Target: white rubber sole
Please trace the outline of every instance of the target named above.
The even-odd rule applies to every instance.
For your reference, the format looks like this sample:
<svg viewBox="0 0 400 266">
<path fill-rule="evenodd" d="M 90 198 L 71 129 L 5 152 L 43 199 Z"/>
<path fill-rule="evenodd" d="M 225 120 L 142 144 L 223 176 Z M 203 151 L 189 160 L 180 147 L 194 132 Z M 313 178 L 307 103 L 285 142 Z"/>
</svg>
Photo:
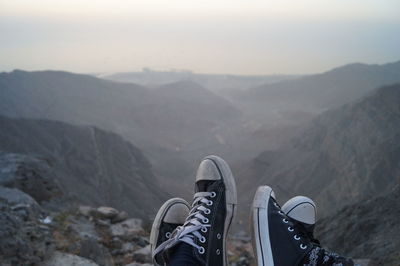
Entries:
<svg viewBox="0 0 400 266">
<path fill-rule="evenodd" d="M 236 211 L 237 199 L 237 193 L 235 180 L 230 169 L 229 165 L 221 158 L 217 156 L 212 155 L 204 158 L 203 160 L 211 160 L 217 167 L 223 179 L 225 185 L 226 205 L 226 215 L 224 227 L 223 244 L 224 255 L 225 257 L 223 266 L 227 266 L 229 265 L 227 257 L 226 246 L 226 242 L 229 230 L 233 220 Z"/>
<path fill-rule="evenodd" d="M 272 189 L 268 186 L 260 186 L 256 191 L 252 205 L 251 224 L 251 230 L 253 234 L 253 247 L 256 258 L 257 264 L 259 266 L 274 266 L 270 240 L 269 235 L 268 212 L 268 206 L 271 195 L 273 193 Z"/>
</svg>

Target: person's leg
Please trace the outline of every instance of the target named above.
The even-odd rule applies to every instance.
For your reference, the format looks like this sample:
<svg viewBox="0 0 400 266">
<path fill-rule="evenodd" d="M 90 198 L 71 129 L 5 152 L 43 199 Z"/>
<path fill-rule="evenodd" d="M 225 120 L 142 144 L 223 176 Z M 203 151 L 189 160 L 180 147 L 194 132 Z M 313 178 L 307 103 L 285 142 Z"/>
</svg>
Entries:
<svg viewBox="0 0 400 266">
<path fill-rule="evenodd" d="M 166 265 L 173 266 L 187 265 L 216 266 L 227 266 L 226 241 L 227 236 L 234 214 L 237 202 L 236 187 L 234 179 L 229 167 L 225 161 L 216 156 L 208 156 L 202 160 L 197 172 L 196 178 L 194 198 L 190 212 L 184 224 L 178 227 L 173 233 L 170 239 L 159 245 L 155 250 L 153 255 L 162 257 Z"/>
<path fill-rule="evenodd" d="M 194 266 L 198 266 L 202 265 L 200 261 L 197 258 L 194 253 L 194 250 L 192 246 L 188 244 L 184 243 L 180 243 L 180 245 L 179 243 L 172 254 L 171 254 L 169 263 L 167 264 L 170 266 L 187 266 L 189 265 Z"/>
<path fill-rule="evenodd" d="M 269 186 L 263 186 L 258 188 L 253 201 L 252 209 L 253 243 L 257 262 L 259 266 L 272 266 L 277 265 L 282 266 L 305 265 L 309 266 L 326 265 L 336 265 L 349 266 L 354 265 L 353 261 L 329 252 L 319 246 L 319 242 L 313 237 L 313 223 L 315 223 L 315 205 L 312 201 L 308 201 L 308 204 L 293 204 L 293 202 L 288 202 L 282 210 L 276 201 L 274 192 Z"/>
</svg>

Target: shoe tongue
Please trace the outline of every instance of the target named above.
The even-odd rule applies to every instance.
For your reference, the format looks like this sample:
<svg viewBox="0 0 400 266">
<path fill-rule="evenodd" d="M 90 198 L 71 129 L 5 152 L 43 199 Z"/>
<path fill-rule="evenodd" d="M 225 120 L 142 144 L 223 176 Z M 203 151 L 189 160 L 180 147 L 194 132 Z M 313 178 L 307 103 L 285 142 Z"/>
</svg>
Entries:
<svg viewBox="0 0 400 266">
<path fill-rule="evenodd" d="M 205 192 L 209 191 L 209 189 L 215 182 L 216 181 L 208 180 L 200 180 L 196 182 L 195 187 L 195 192 Z"/>
</svg>

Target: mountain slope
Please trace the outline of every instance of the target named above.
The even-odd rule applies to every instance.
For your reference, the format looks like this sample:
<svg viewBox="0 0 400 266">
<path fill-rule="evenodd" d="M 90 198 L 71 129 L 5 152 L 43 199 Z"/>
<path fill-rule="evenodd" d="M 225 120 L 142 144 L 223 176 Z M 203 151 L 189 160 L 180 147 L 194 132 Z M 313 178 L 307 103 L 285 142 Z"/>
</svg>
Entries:
<svg viewBox="0 0 400 266">
<path fill-rule="evenodd" d="M 209 153 L 217 153 L 219 148 L 213 143 L 218 143 L 218 136 L 214 132 L 219 131 L 226 132 L 224 124 L 228 124 L 240 116 L 240 112 L 226 101 L 205 89 L 181 83 L 178 88 L 170 88 L 168 93 L 148 89 L 138 85 L 113 82 L 96 78 L 91 76 L 55 71 L 42 71 L 37 72 L 15 71 L 0 74 L 0 115 L 15 117 L 56 120 L 79 125 L 93 125 L 105 130 L 114 132 L 122 136 L 136 145 L 143 151 L 154 167 L 154 172 L 161 182 L 174 183 L 181 188 L 181 182 L 194 172 L 196 162 Z M 205 143 L 211 143 L 204 149 L 199 149 Z M 186 93 L 182 100 L 182 90 Z M 196 95 L 203 95 L 199 99 Z"/>
<path fill-rule="evenodd" d="M 29 72 L 21 71 L 13 71 L 12 73 L 0 73 L 0 91 L 2 96 L 0 102 L 0 114 L 13 117 L 21 117 L 60 120 L 65 122 L 94 125 L 121 134 L 128 139 L 140 144 L 142 148 L 146 145 L 174 149 L 182 144 L 181 142 L 189 142 L 195 132 L 207 132 L 219 123 L 221 119 L 228 120 L 238 116 L 238 111 L 224 100 L 210 92 L 206 93 L 204 88 L 199 89 L 204 97 L 200 98 L 196 97 L 198 88 L 187 90 L 179 89 L 180 93 L 174 95 L 174 91 L 170 89 L 170 97 L 166 97 L 159 92 L 155 92 L 138 85 L 107 81 L 90 76 L 54 71 Z M 185 98 L 193 98 L 190 102 L 179 100 L 182 91 L 188 92 Z M 185 135 L 176 136 L 178 128 L 188 130 Z"/>
<path fill-rule="evenodd" d="M 189 80 L 199 84 L 204 87 L 214 92 L 219 92 L 224 90 L 245 89 L 261 85 L 263 84 L 276 82 L 287 79 L 295 78 L 297 76 L 283 75 L 274 75 L 252 76 L 244 76 L 225 74 L 199 74 L 187 71 L 156 71 L 148 69 L 144 69 L 140 72 L 131 72 L 108 74 L 99 75 L 99 77 L 116 81 L 134 83 L 149 87 L 158 87 L 164 84 L 169 84 L 179 82 L 183 80 Z"/>
<path fill-rule="evenodd" d="M 42 120 L 20 119 L 12 119 L 0 116 L 0 150 L 4 152 L 34 155 L 49 161 L 51 166 L 49 175 L 56 179 L 60 184 L 64 194 L 76 199 L 81 202 L 92 205 L 99 205 L 103 204 L 113 206 L 140 217 L 146 218 L 154 214 L 158 206 L 168 197 L 159 186 L 152 172 L 151 166 L 140 150 L 114 133 L 107 132 L 94 127 L 84 126 L 74 126 L 59 122 Z"/>
<path fill-rule="evenodd" d="M 399 265 L 400 257 L 400 227 L 398 221 L 400 214 L 400 187 L 397 185 L 393 190 L 384 195 L 377 197 L 373 197 L 364 201 L 358 202 L 342 209 L 338 212 L 318 222 L 317 227 L 317 235 L 323 245 L 341 254 L 347 254 L 354 258 L 370 258 L 378 265 L 391 265 L 395 266 Z"/>
<path fill-rule="evenodd" d="M 338 107 L 344 104 L 360 98 L 375 88 L 400 82 L 400 60 L 398 62 L 380 65 L 352 64 L 337 68 L 321 74 L 312 75 L 265 85 L 253 88 L 236 95 L 236 100 L 246 103 L 256 105 L 251 108 L 257 108 L 263 110 L 300 110 L 312 112 L 318 112 L 332 108 Z"/>
<path fill-rule="evenodd" d="M 328 214 L 345 205 L 370 197 L 387 193 L 392 187 L 400 182 L 400 84 L 380 88 L 363 99 L 335 110 L 323 113 L 302 129 L 298 135 L 288 144 L 275 151 L 265 151 L 242 170 L 241 175 L 246 176 L 243 186 L 248 193 L 244 194 L 251 195 L 256 185 L 263 184 L 270 184 L 278 191 L 279 198 L 286 199 L 297 194 L 303 194 L 316 198 L 322 214 Z M 244 196 L 244 201 L 248 203 L 252 199 Z"/>
</svg>

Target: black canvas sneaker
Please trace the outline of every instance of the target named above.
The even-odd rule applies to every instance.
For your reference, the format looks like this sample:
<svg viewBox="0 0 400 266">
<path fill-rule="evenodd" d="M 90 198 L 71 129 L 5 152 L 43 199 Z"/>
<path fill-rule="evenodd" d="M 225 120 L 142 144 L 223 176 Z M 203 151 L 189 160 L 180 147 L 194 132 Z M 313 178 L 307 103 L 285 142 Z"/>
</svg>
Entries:
<svg viewBox="0 0 400 266">
<path fill-rule="evenodd" d="M 159 246 L 162 243 L 170 239 L 171 233 L 179 226 L 183 225 L 184 222 L 189 213 L 190 209 L 189 205 L 184 199 L 178 198 L 172 198 L 167 201 L 162 205 L 157 214 L 153 223 L 150 238 L 151 252 L 154 253 L 155 248 Z M 153 256 L 153 261 L 154 265 L 163 265 L 160 257 Z"/>
<path fill-rule="evenodd" d="M 253 246 L 257 262 L 259 266 L 295 266 L 300 264 L 304 258 L 315 246 L 315 245 L 299 222 L 293 219 L 284 213 L 276 201 L 274 191 L 268 186 L 260 186 L 257 191 L 254 198 L 252 208 L 252 216 Z"/>
<path fill-rule="evenodd" d="M 226 240 L 231 223 L 234 216 L 237 200 L 236 187 L 234 179 L 228 164 L 222 159 L 216 156 L 208 156 L 202 160 L 198 169 L 196 177 L 195 190 L 194 198 L 190 212 L 184 224 L 178 227 L 172 234 L 171 238 L 156 248 L 155 255 L 160 254 L 167 264 L 177 245 L 183 243 L 192 246 L 194 258 L 199 262 L 195 264 L 207 266 L 228 266 L 226 250 Z"/>
</svg>

